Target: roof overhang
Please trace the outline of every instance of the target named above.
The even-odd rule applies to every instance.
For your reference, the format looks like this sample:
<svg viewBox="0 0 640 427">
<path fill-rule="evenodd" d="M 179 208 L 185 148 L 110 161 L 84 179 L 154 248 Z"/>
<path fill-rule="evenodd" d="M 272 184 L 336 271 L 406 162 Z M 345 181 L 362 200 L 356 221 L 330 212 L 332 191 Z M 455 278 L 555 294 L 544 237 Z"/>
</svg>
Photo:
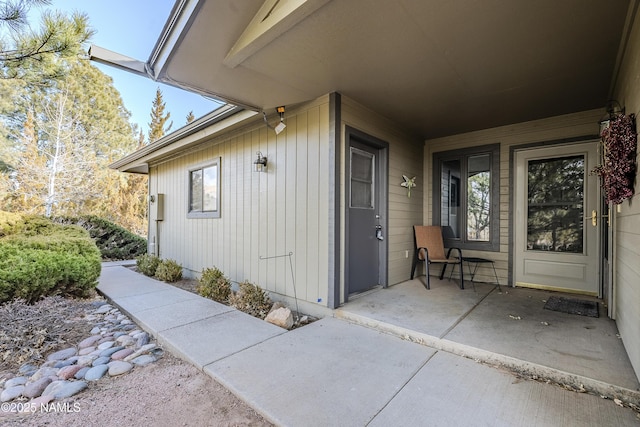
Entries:
<svg viewBox="0 0 640 427">
<path fill-rule="evenodd" d="M 250 121 L 255 119 L 258 113 L 250 110 L 245 110 L 240 107 L 229 105 L 225 105 L 179 129 L 119 160 L 111 164 L 110 168 L 125 172 L 144 174 L 148 173 L 150 164 L 158 162 L 176 153 L 190 148 L 212 139 L 221 134 L 235 128 L 243 125 Z"/>
<path fill-rule="evenodd" d="M 384 0 L 243 0 L 178 0 L 145 66 L 92 47 L 92 59 L 127 67 L 138 74 L 142 70 L 153 79 L 256 111 L 304 102 L 332 92 L 339 92 L 393 120 L 408 131 L 426 139 L 603 107 L 608 100 L 638 0 L 607 2 L 600 0 L 499 0 L 471 2 L 467 0 L 400 0 L 392 2 Z"/>
</svg>

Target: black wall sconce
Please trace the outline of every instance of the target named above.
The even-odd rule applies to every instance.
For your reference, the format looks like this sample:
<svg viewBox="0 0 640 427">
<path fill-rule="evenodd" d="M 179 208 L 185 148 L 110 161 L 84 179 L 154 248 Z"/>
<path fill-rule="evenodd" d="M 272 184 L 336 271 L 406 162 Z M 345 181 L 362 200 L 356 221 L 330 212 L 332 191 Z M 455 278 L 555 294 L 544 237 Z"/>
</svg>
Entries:
<svg viewBox="0 0 640 427">
<path fill-rule="evenodd" d="M 259 151 L 255 154 L 257 154 L 257 159 L 253 162 L 254 166 L 256 172 L 265 172 L 267 164 L 267 159 L 265 155 L 264 157 L 260 151 Z"/>
</svg>

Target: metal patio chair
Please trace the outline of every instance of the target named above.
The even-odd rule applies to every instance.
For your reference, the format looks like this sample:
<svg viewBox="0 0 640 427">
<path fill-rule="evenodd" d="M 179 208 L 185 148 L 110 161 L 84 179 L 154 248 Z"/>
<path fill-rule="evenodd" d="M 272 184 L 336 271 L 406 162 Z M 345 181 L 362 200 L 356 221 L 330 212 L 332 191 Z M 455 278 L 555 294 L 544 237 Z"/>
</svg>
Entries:
<svg viewBox="0 0 640 427">
<path fill-rule="evenodd" d="M 445 251 L 442 234 L 442 228 L 439 226 L 414 226 L 414 235 L 415 249 L 411 273 L 411 279 L 413 279 L 418 262 L 424 262 L 426 275 L 426 288 L 430 290 L 430 279 L 429 268 L 430 264 L 442 264 L 443 266 L 439 278 L 443 279 L 447 266 L 451 264 L 455 269 L 455 265 L 459 265 L 460 277 L 460 289 L 464 289 L 463 260 L 462 253 L 460 248 L 449 248 L 445 257 Z M 457 256 L 451 256 L 452 251 L 457 251 Z"/>
</svg>

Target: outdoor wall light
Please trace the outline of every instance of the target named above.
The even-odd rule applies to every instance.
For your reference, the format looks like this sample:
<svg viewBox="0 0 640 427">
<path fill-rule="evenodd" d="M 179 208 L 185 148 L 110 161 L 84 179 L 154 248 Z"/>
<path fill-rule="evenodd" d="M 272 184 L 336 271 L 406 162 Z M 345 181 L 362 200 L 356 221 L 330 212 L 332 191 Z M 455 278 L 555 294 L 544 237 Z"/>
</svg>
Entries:
<svg viewBox="0 0 640 427">
<path fill-rule="evenodd" d="M 284 106 L 276 107 L 276 111 L 278 112 L 280 118 L 280 122 L 274 127 L 270 125 L 269 124 L 267 120 L 266 114 L 263 110 L 263 117 L 264 121 L 268 128 L 272 129 L 275 131 L 276 135 L 278 135 L 286 128 L 286 124 L 284 122 L 284 116 L 285 108 Z"/>
<path fill-rule="evenodd" d="M 267 160 L 266 156 L 263 156 L 261 152 L 259 151 L 255 154 L 257 154 L 257 159 L 252 163 L 254 163 L 255 171 L 258 172 L 266 172 Z"/>
</svg>

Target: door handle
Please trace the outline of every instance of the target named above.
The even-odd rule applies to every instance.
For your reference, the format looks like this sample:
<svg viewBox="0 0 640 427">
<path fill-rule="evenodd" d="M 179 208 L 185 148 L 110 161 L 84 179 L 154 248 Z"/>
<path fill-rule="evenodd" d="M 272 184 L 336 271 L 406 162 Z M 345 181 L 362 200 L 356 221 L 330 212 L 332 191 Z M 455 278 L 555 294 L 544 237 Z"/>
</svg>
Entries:
<svg viewBox="0 0 640 427">
<path fill-rule="evenodd" d="M 376 225 L 376 232 L 375 234 L 377 239 L 383 242 L 384 238 L 382 235 L 382 226 L 380 225 Z"/>
<path fill-rule="evenodd" d="M 591 219 L 592 226 L 597 226 L 598 222 L 598 215 L 596 210 L 592 210 L 591 215 L 584 218 L 587 219 Z M 610 221 L 609 219 L 610 215 L 602 215 L 602 218 L 607 218 L 607 224 L 610 225 Z"/>
</svg>

